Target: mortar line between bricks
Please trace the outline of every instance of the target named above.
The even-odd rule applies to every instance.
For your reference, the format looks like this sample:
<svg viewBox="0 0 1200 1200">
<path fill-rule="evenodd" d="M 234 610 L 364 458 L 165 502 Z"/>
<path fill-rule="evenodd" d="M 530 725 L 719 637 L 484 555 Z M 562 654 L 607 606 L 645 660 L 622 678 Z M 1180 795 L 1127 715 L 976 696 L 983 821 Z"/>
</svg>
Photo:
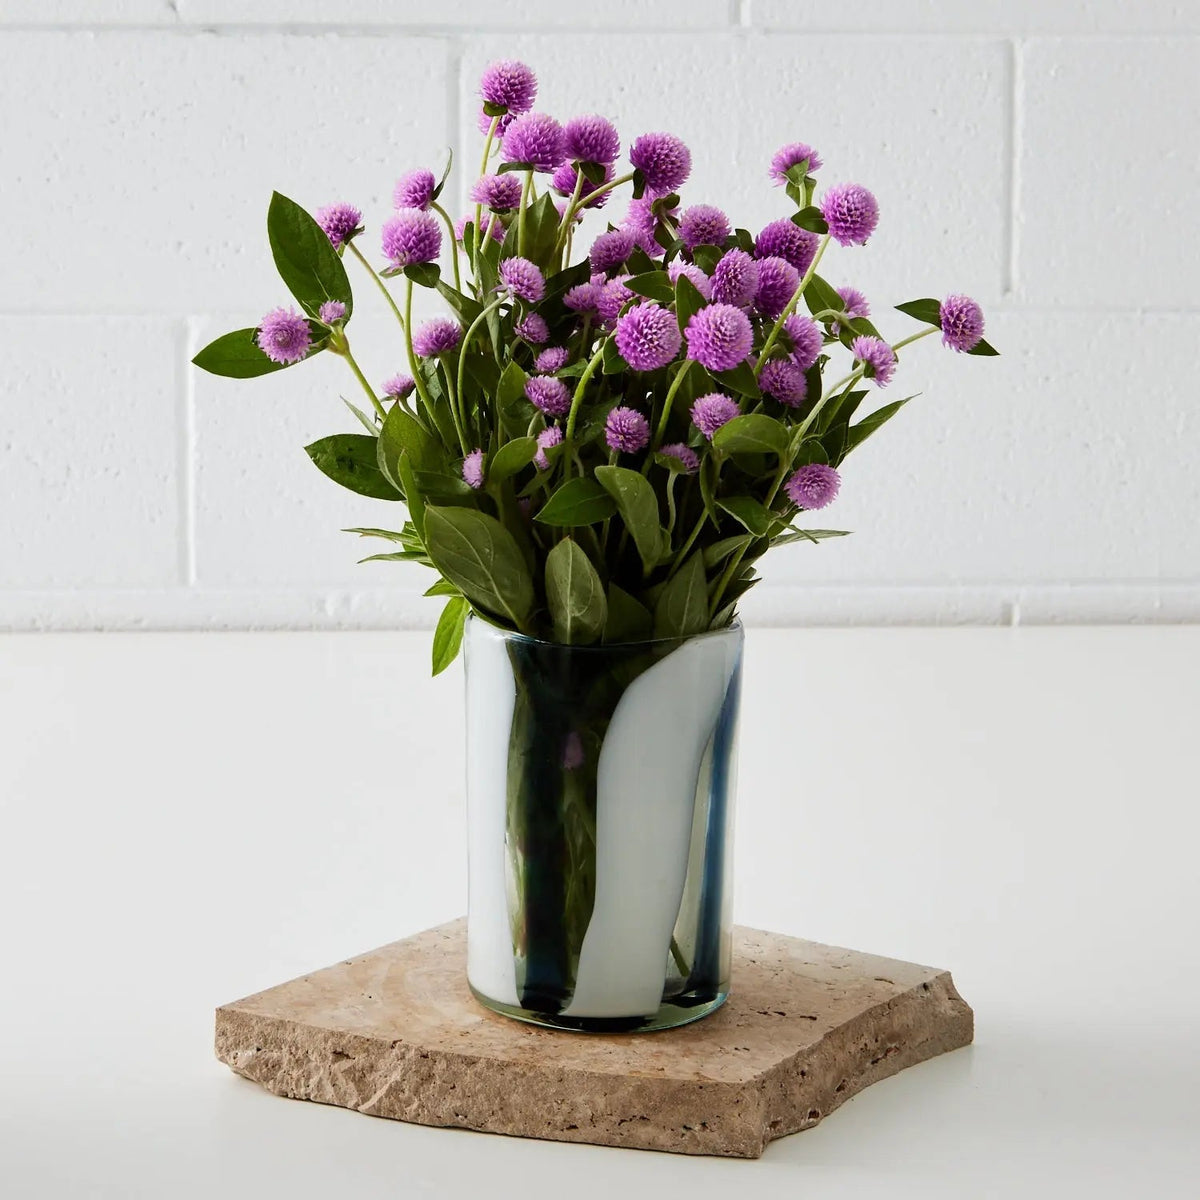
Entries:
<svg viewBox="0 0 1200 1200">
<path fill-rule="evenodd" d="M 1024 136 L 1024 45 L 1020 38 L 1009 40 L 1009 85 L 1007 165 L 1007 188 L 1009 196 L 1004 297 L 1016 296 L 1019 286 L 1019 272 L 1022 191 L 1021 164 Z"/>
</svg>

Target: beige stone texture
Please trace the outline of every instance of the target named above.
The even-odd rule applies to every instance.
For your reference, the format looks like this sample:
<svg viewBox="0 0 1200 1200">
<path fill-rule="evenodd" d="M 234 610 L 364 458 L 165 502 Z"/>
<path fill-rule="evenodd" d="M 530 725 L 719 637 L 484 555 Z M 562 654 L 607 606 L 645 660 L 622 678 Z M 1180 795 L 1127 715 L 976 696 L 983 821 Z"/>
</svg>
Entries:
<svg viewBox="0 0 1200 1200">
<path fill-rule="evenodd" d="M 718 1012 L 692 1025 L 658 1033 L 590 1035 L 544 1030 L 489 1012 L 472 999 L 465 979 L 465 923 L 458 920 L 224 1006 L 216 1014 L 216 1055 L 235 1071 L 279 1095 L 337 1105 L 379 1117 L 513 1135 L 695 1154 L 759 1157 L 770 1140 L 811 1127 L 863 1088 L 914 1064 L 971 1042 L 974 1016 L 945 971 L 740 927 L 734 933 L 733 995 Z"/>
</svg>

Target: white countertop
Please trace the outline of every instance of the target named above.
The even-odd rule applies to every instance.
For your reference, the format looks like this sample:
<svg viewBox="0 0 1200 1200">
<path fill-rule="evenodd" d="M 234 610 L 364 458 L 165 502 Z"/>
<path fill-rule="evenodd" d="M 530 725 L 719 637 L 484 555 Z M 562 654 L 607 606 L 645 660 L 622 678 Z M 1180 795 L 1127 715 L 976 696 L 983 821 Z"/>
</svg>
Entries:
<svg viewBox="0 0 1200 1200">
<path fill-rule="evenodd" d="M 275 1098 L 222 1068 L 211 1055 L 212 1007 L 453 916 L 465 909 L 461 678 L 428 679 L 428 634 L 85 634 L 0 636 L 0 1194 L 6 1199 L 320 1197 L 711 1197 L 1194 1197 L 1200 1184 L 1200 868 L 1200 628 L 754 630 L 749 634 L 741 750 L 736 918 L 741 922 L 949 968 L 976 1013 L 977 1043 L 870 1088 L 812 1130 L 772 1144 L 759 1162 L 700 1159 L 428 1129 Z"/>
</svg>

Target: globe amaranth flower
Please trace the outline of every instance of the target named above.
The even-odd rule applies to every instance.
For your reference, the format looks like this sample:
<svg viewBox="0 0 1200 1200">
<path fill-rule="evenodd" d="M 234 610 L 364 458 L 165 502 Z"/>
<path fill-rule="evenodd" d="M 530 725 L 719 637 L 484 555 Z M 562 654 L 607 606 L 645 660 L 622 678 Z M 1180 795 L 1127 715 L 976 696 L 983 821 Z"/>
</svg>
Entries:
<svg viewBox="0 0 1200 1200">
<path fill-rule="evenodd" d="M 408 172 L 399 178 L 395 186 L 393 195 L 394 207 L 398 209 L 412 209 L 427 210 L 433 200 L 436 187 L 436 180 L 432 171 L 423 168 Z"/>
<path fill-rule="evenodd" d="M 984 329 L 984 318 L 980 306 L 969 297 L 959 294 L 951 294 L 941 303 L 939 313 L 944 345 L 958 352 L 969 352 L 981 341 Z"/>
<path fill-rule="evenodd" d="M 857 184 L 841 184 L 830 188 L 820 200 L 819 207 L 831 235 L 842 246 L 865 244 L 877 226 L 879 215 L 878 203 L 871 191 Z"/>
<path fill-rule="evenodd" d="M 793 166 L 808 160 L 807 174 L 811 175 L 822 168 L 822 161 L 817 151 L 805 143 L 795 142 L 781 147 L 772 157 L 769 174 L 779 186 L 787 183 L 787 171 Z"/>
<path fill-rule="evenodd" d="M 785 491 L 791 501 L 801 509 L 814 510 L 826 508 L 836 497 L 840 487 L 840 476 L 834 468 L 822 463 L 811 463 L 796 470 L 785 484 Z"/>
<path fill-rule="evenodd" d="M 745 360 L 752 348 L 753 336 L 749 320 L 744 312 L 730 304 L 714 303 L 701 309 L 692 316 L 686 328 L 687 356 L 710 370 L 719 372 L 732 369 Z"/>
<path fill-rule="evenodd" d="M 739 405 L 730 398 L 720 393 L 711 393 L 697 399 L 689 410 L 693 424 L 707 440 L 711 441 L 718 429 L 740 414 Z"/>
<path fill-rule="evenodd" d="M 426 322 L 413 333 L 412 341 L 414 353 L 421 357 L 431 357 L 450 352 L 457 348 L 462 336 L 462 328 L 458 321 L 448 317 L 439 317 Z"/>
<path fill-rule="evenodd" d="M 641 450 L 650 442 L 650 429 L 648 419 L 634 408 L 619 406 L 612 409 L 606 418 L 605 431 L 606 442 L 610 449 L 626 453 L 635 453 Z"/>
<path fill-rule="evenodd" d="M 462 477 L 469 486 L 477 490 L 483 487 L 484 479 L 484 451 L 479 447 L 465 456 L 462 466 Z"/>
<path fill-rule="evenodd" d="M 561 758 L 562 768 L 569 771 L 578 769 L 585 762 L 586 757 L 582 740 L 576 730 L 570 730 L 564 740 Z"/>
<path fill-rule="evenodd" d="M 469 195 L 470 200 L 496 212 L 505 212 L 517 209 L 521 200 L 522 187 L 520 178 L 511 172 L 503 174 L 485 174 L 478 178 L 471 187 Z"/>
<path fill-rule="evenodd" d="M 548 416 L 559 417 L 566 415 L 571 406 L 571 395 L 566 385 L 558 378 L 548 375 L 535 375 L 527 379 L 524 390 L 525 397 L 540 411 Z"/>
<path fill-rule="evenodd" d="M 845 286 L 836 289 L 838 295 L 842 300 L 845 306 L 845 315 L 850 318 L 866 318 L 870 316 L 871 311 L 869 303 L 864 294 L 853 287 Z"/>
<path fill-rule="evenodd" d="M 594 184 L 584 178 L 580 184 L 576 167 L 567 159 L 553 173 L 551 181 L 552 188 L 564 197 L 574 196 L 577 183 L 580 190 L 580 206 L 585 209 L 598 209 L 604 207 L 612 194 L 611 190 L 589 199 L 600 185 Z M 604 164 L 604 183 L 610 182 L 614 176 L 611 164 Z M 576 220 L 581 219 L 577 213 Z M 560 209 L 560 217 L 564 214 Z"/>
<path fill-rule="evenodd" d="M 480 79 L 479 94 L 483 102 L 504 108 L 510 113 L 520 114 L 530 111 L 537 96 L 537 80 L 533 70 L 523 63 L 515 60 L 497 60 L 487 65 Z"/>
<path fill-rule="evenodd" d="M 687 180 L 691 171 L 691 155 L 687 146 L 676 136 L 661 132 L 652 132 L 638 137 L 632 145 L 629 155 L 631 164 L 643 174 L 647 193 L 653 196 L 663 196 L 674 192 Z"/>
<path fill-rule="evenodd" d="M 549 340 L 549 329 L 544 319 L 539 314 L 530 312 L 514 326 L 514 332 L 518 337 L 531 344 L 541 345 Z"/>
<path fill-rule="evenodd" d="M 526 113 L 514 120 L 503 137 L 503 153 L 507 162 L 528 164 L 538 173 L 551 173 L 564 161 L 563 136 L 562 129 L 553 117 L 542 113 Z"/>
<path fill-rule="evenodd" d="M 804 371 L 790 358 L 783 359 L 771 359 L 763 364 L 759 377 L 759 385 L 762 391 L 788 407 L 799 407 L 807 397 L 807 383 Z"/>
<path fill-rule="evenodd" d="M 815 322 L 809 317 L 803 317 L 793 313 L 786 318 L 782 327 L 782 331 L 792 346 L 791 358 L 800 369 L 806 371 L 816 363 L 823 346 L 823 334 Z"/>
<path fill-rule="evenodd" d="M 383 388 L 384 395 L 396 399 L 403 399 L 413 392 L 415 385 L 413 378 L 405 374 L 398 374 L 384 381 Z"/>
<path fill-rule="evenodd" d="M 664 248 L 657 242 L 656 234 L 659 224 L 659 217 L 654 211 L 655 198 L 648 194 L 631 200 L 621 227 L 630 231 L 634 237 L 635 244 L 651 257 L 660 257 L 664 252 Z M 677 210 L 677 205 L 666 212 L 667 216 L 674 216 Z"/>
<path fill-rule="evenodd" d="M 513 296 L 528 303 L 538 303 L 545 295 L 545 281 L 541 271 L 534 263 L 524 257 L 514 256 L 503 260 L 498 267 L 502 290 L 506 290 Z"/>
<path fill-rule="evenodd" d="M 739 249 L 731 249 L 724 254 L 715 267 L 712 277 L 712 296 L 715 303 L 735 306 L 739 308 L 748 308 L 754 300 L 758 287 L 759 270 L 757 262 L 747 253 Z"/>
<path fill-rule="evenodd" d="M 728 218 L 723 211 L 713 205 L 694 205 L 684 211 L 678 223 L 678 235 L 689 252 L 702 245 L 721 247 L 731 231 Z"/>
<path fill-rule="evenodd" d="M 754 302 L 758 311 L 771 320 L 778 318 L 788 305 L 800 282 L 800 275 L 796 268 L 781 257 L 772 256 L 758 260 L 758 285 Z"/>
<path fill-rule="evenodd" d="M 564 347 L 549 347 L 538 354 L 535 359 L 535 370 L 542 374 L 553 374 L 566 365 L 569 357 L 569 351 Z"/>
<path fill-rule="evenodd" d="M 614 322 L 625 304 L 634 297 L 634 293 L 624 284 L 629 275 L 617 275 L 600 288 L 597 300 L 597 313 L 602 322 Z"/>
<path fill-rule="evenodd" d="M 613 124 L 604 117 L 594 114 L 577 116 L 567 121 L 563 129 L 564 141 L 564 150 L 568 159 L 575 162 L 610 164 L 616 160 L 620 152 L 620 138 Z"/>
<path fill-rule="evenodd" d="M 694 474 L 699 468 L 699 459 L 695 452 L 684 443 L 672 443 L 660 446 L 658 453 L 676 461 L 678 470 L 684 474 Z"/>
<path fill-rule="evenodd" d="M 563 442 L 563 433 L 561 428 L 556 425 L 550 425 L 538 434 L 536 440 L 538 449 L 533 460 L 538 470 L 548 470 L 550 465 L 546 450 Z"/>
<path fill-rule="evenodd" d="M 595 284 L 588 282 L 571 287 L 564 295 L 563 300 L 565 307 L 578 313 L 588 314 L 597 312 L 600 288 Z"/>
<path fill-rule="evenodd" d="M 607 274 L 625 263 L 634 248 L 634 236 L 629 230 L 615 229 L 599 235 L 592 244 L 589 256 L 592 270 L 597 273 Z"/>
<path fill-rule="evenodd" d="M 279 307 L 264 315 L 257 330 L 255 340 L 260 350 L 274 363 L 291 364 L 300 361 L 306 356 L 312 341 L 310 328 L 304 317 L 292 308 Z"/>
<path fill-rule="evenodd" d="M 326 234 L 335 248 L 339 248 L 350 241 L 353 236 L 362 231 L 362 212 L 351 204 L 340 203 L 318 208 L 315 215 L 316 222 Z"/>
<path fill-rule="evenodd" d="M 694 264 L 675 261 L 668 265 L 667 272 L 670 281 L 673 287 L 680 277 L 685 277 L 690 281 L 706 302 L 712 299 L 712 284 L 708 275 L 699 267 Z"/>
<path fill-rule="evenodd" d="M 877 387 L 884 387 L 891 381 L 896 365 L 896 358 L 891 346 L 880 338 L 869 336 L 861 336 L 854 339 L 851 347 L 855 360 L 863 365 L 865 376 L 873 380 Z"/>
<path fill-rule="evenodd" d="M 654 303 L 642 303 L 631 308 L 618 319 L 614 336 L 618 351 L 633 370 L 640 371 L 654 370 L 672 361 L 680 349 L 682 338 L 676 316 L 673 312 Z"/>
<path fill-rule="evenodd" d="M 767 224 L 760 232 L 755 243 L 755 254 L 757 258 L 781 257 L 803 274 L 808 270 L 814 260 L 820 240 L 816 234 L 800 228 L 785 217 Z"/>
<path fill-rule="evenodd" d="M 497 216 L 488 217 L 485 213 L 481 222 L 486 236 L 490 236 L 494 241 L 503 243 L 506 235 L 506 228 Z M 466 214 L 456 222 L 454 228 L 456 241 L 462 242 L 468 225 L 474 223 L 474 212 Z"/>
<path fill-rule="evenodd" d="M 441 231 L 436 217 L 418 209 L 405 209 L 399 211 L 383 224 L 381 232 L 382 251 L 395 267 L 434 261 L 441 252 Z"/>
<path fill-rule="evenodd" d="M 318 311 L 319 320 L 327 326 L 344 319 L 346 315 L 346 305 L 340 301 L 330 300 L 321 304 Z"/>
</svg>

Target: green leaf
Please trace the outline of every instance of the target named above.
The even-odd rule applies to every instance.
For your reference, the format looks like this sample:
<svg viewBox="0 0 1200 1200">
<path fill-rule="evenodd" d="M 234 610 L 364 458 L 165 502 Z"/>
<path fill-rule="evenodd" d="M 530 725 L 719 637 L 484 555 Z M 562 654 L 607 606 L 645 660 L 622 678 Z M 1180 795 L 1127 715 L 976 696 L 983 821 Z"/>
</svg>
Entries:
<svg viewBox="0 0 1200 1200">
<path fill-rule="evenodd" d="M 723 255 L 723 251 L 719 248 L 712 246 L 706 246 L 702 245 L 695 248 L 693 252 L 693 260 L 705 273 L 711 276 L 715 270 L 717 264 Z"/>
<path fill-rule="evenodd" d="M 447 147 L 447 161 L 440 178 L 433 192 L 432 197 L 435 200 L 439 198 L 443 191 L 452 167 L 454 155 L 452 147 Z"/>
<path fill-rule="evenodd" d="M 403 491 L 411 520 L 419 538 L 424 542 L 425 532 L 425 524 L 424 520 L 426 497 L 418 481 L 408 451 L 402 451 L 398 456 L 396 462 L 396 475 Z"/>
<path fill-rule="evenodd" d="M 446 669 L 458 655 L 462 641 L 465 621 L 469 611 L 469 604 L 464 597 L 457 595 L 451 597 L 444 608 L 435 629 L 432 646 L 432 674 L 436 676 Z"/>
<path fill-rule="evenodd" d="M 789 442 L 788 431 L 782 423 L 764 414 L 746 414 L 732 419 L 717 430 L 713 438 L 713 446 L 724 453 L 769 453 L 782 456 L 787 453 Z"/>
<path fill-rule="evenodd" d="M 602 164 L 591 162 L 581 162 L 576 165 L 586 179 L 594 188 L 600 186 L 605 182 L 606 170 Z"/>
<path fill-rule="evenodd" d="M 416 471 L 415 476 L 416 485 L 422 495 L 437 500 L 453 502 L 466 500 L 474 503 L 477 493 L 460 475 L 442 471 Z"/>
<path fill-rule="evenodd" d="M 559 216 L 555 206 L 553 193 L 548 188 L 526 211 L 526 241 L 525 256 L 539 266 L 545 266 L 555 245 L 559 231 Z M 517 227 L 517 222 L 513 222 L 513 227 Z"/>
<path fill-rule="evenodd" d="M 455 596 L 460 596 L 461 592 L 455 585 L 444 579 L 439 578 L 436 582 L 429 587 L 423 594 L 424 597 Z"/>
<path fill-rule="evenodd" d="M 882 407 L 869 415 L 855 425 L 850 426 L 847 433 L 843 457 L 855 448 L 887 421 L 915 396 L 911 396 Z"/>
<path fill-rule="evenodd" d="M 663 304 L 671 304 L 675 299 L 675 291 L 665 271 L 651 271 L 625 280 L 625 286 L 633 292 Z"/>
<path fill-rule="evenodd" d="M 571 538 L 565 538 L 552 549 L 546 558 L 545 573 L 546 595 L 556 640 L 569 644 L 590 644 L 599 638 L 605 626 L 607 607 L 602 581 L 587 554 Z"/>
<path fill-rule="evenodd" d="M 403 269 L 403 274 L 417 284 L 426 287 L 435 287 L 440 279 L 440 268 L 437 264 L 427 262 L 406 265 Z"/>
<path fill-rule="evenodd" d="M 828 225 L 819 209 L 811 206 L 802 209 L 791 218 L 792 222 L 802 229 L 820 234 L 828 234 Z"/>
<path fill-rule="evenodd" d="M 594 524 L 613 516 L 617 510 L 616 503 L 606 490 L 597 481 L 587 477 L 575 477 L 560 485 L 535 516 L 536 520 L 547 525 L 570 527 Z"/>
<path fill-rule="evenodd" d="M 478 301 L 458 291 L 439 276 L 434 285 L 439 293 L 456 313 L 465 327 L 469 327 L 484 309 Z"/>
<path fill-rule="evenodd" d="M 736 367 L 730 370 L 722 372 L 714 372 L 713 377 L 727 390 L 754 399 L 761 399 L 761 394 L 753 369 L 748 362 L 744 361 Z"/>
<path fill-rule="evenodd" d="M 746 534 L 722 539 L 704 548 L 703 553 L 705 567 L 709 569 L 717 566 L 735 552 L 749 545 L 752 540 L 751 536 Z"/>
<path fill-rule="evenodd" d="M 414 469 L 436 471 L 446 468 L 446 456 L 441 443 L 408 411 L 400 405 L 394 405 L 388 413 L 379 432 L 379 460 L 382 468 L 394 477 L 396 460 L 401 452 L 406 452 Z"/>
<path fill-rule="evenodd" d="M 484 100 L 482 104 L 483 111 L 487 116 L 492 118 L 506 115 L 508 110 L 506 105 L 501 104 L 488 100 Z"/>
<path fill-rule="evenodd" d="M 379 433 L 379 426 L 365 413 L 359 408 L 343 397 L 343 402 L 349 410 L 359 421 L 371 436 L 377 437 Z"/>
<path fill-rule="evenodd" d="M 614 583 L 609 583 L 607 603 L 607 617 L 603 637 L 605 644 L 648 640 L 653 634 L 653 619 L 649 610 L 629 593 Z"/>
<path fill-rule="evenodd" d="M 845 303 L 834 288 L 818 275 L 814 275 L 803 293 L 806 304 L 812 314 L 827 310 L 841 312 L 845 310 Z"/>
<path fill-rule="evenodd" d="M 708 608 L 707 585 L 702 552 L 694 551 L 662 590 L 655 607 L 654 624 L 655 636 L 660 638 L 685 637 L 703 632 L 708 626 Z"/>
<path fill-rule="evenodd" d="M 936 327 L 941 328 L 940 311 L 940 303 L 937 299 L 927 298 L 896 305 L 897 310 L 918 320 Z"/>
<path fill-rule="evenodd" d="M 501 482 L 518 473 L 532 461 L 538 450 L 536 437 L 523 437 L 506 442 L 497 450 L 487 467 L 487 480 L 489 484 Z"/>
<path fill-rule="evenodd" d="M 636 545 L 646 570 L 655 566 L 664 549 L 657 496 L 651 484 L 639 472 L 618 466 L 604 465 L 595 468 L 595 478 L 615 501 L 619 512 Z"/>
<path fill-rule="evenodd" d="M 772 545 L 782 545 L 801 540 L 817 543 L 827 539 L 848 536 L 850 531 L 832 530 L 803 530 L 789 526 L 789 529 L 772 540 Z"/>
<path fill-rule="evenodd" d="M 443 576 L 458 587 L 471 602 L 481 608 L 507 618 L 519 628 L 525 626 L 534 602 L 532 580 L 518 544 L 511 533 L 496 519 L 473 509 L 454 507 L 443 508 L 430 505 L 425 509 L 426 545 L 429 556 Z"/>
<path fill-rule="evenodd" d="M 1000 353 L 982 338 L 971 350 L 967 351 L 968 354 L 982 356 L 998 356 Z"/>
<path fill-rule="evenodd" d="M 251 328 L 230 332 L 214 340 L 198 352 L 192 360 L 194 365 L 212 374 L 230 378 L 253 378 L 284 369 L 288 364 L 274 362 L 265 355 L 255 342 L 256 329 Z"/>
<path fill-rule="evenodd" d="M 267 224 L 271 248 L 277 270 L 288 289 L 309 315 L 315 317 L 324 301 L 335 300 L 345 304 L 347 322 L 352 312 L 353 299 L 345 267 L 325 232 L 307 212 L 292 200 L 275 191 L 270 202 Z"/>
<path fill-rule="evenodd" d="M 387 480 L 377 463 L 376 438 L 354 434 L 342 434 L 321 439 L 305 448 L 315 465 L 331 479 L 352 491 L 372 498 L 396 501 L 402 499 L 399 491 Z"/>
<path fill-rule="evenodd" d="M 614 338 L 610 337 L 604 343 L 601 362 L 602 362 L 602 375 L 623 374 L 628 370 L 627 364 L 620 354 Z"/>
<path fill-rule="evenodd" d="M 342 532 L 352 533 L 364 537 L 377 538 L 393 542 L 403 543 L 408 540 L 402 532 L 394 531 L 371 527 L 350 527 L 342 530 Z"/>
<path fill-rule="evenodd" d="M 678 325 L 681 333 L 686 333 L 687 326 L 692 316 L 704 306 L 706 302 L 701 294 L 692 282 L 686 276 L 682 275 L 676 280 L 675 291 L 676 310 Z"/>
<path fill-rule="evenodd" d="M 502 373 L 497 387 L 496 400 L 501 409 L 507 408 L 517 401 L 523 398 L 525 385 L 529 377 L 523 368 L 514 361 L 510 361 Z"/>
<path fill-rule="evenodd" d="M 758 538 L 766 535 L 773 521 L 772 514 L 757 500 L 749 496 L 731 496 L 717 501 L 718 507 L 728 513 L 752 534 Z"/>
</svg>

